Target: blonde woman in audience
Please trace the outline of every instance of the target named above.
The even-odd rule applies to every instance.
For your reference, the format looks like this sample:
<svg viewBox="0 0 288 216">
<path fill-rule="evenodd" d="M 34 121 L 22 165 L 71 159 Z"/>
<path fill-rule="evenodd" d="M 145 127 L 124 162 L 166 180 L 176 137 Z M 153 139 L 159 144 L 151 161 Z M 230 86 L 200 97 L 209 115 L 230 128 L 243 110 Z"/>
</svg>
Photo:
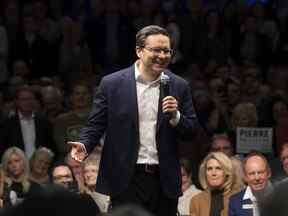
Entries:
<svg viewBox="0 0 288 216">
<path fill-rule="evenodd" d="M 34 152 L 29 162 L 30 162 L 30 174 L 29 179 L 33 182 L 40 184 L 45 184 L 49 183 L 49 169 L 53 161 L 54 157 L 54 153 L 49 149 L 45 147 L 40 147 Z"/>
<path fill-rule="evenodd" d="M 97 192 L 96 191 L 96 183 L 98 174 L 99 160 L 97 157 L 90 157 L 85 160 L 83 169 L 84 173 L 84 177 L 85 187 L 84 193 L 89 194 L 94 200 L 98 206 L 101 212 L 107 212 L 110 204 L 110 200 L 109 196 L 104 195 Z"/>
<path fill-rule="evenodd" d="M 215 215 L 228 216 L 228 205 L 229 197 L 236 192 L 240 191 L 240 186 L 236 183 L 235 179 L 235 174 L 233 168 L 232 161 L 224 153 L 220 152 L 212 152 L 207 155 L 203 161 L 200 166 L 199 173 L 199 180 L 201 185 L 204 190 L 200 193 L 195 196 L 191 199 L 190 208 L 190 216 L 208 216 Z"/>
<path fill-rule="evenodd" d="M 190 161 L 186 159 L 181 159 L 180 162 L 181 171 L 182 191 L 183 195 L 178 199 L 178 210 L 179 216 L 188 216 L 189 214 L 189 205 L 190 207 L 191 198 L 201 192 L 200 190 L 196 188 L 192 181 L 192 169 Z"/>
<path fill-rule="evenodd" d="M 232 143 L 230 137 L 225 133 L 219 133 L 213 135 L 211 142 L 210 152 L 221 152 L 225 154 L 231 159 L 235 175 L 236 175 L 236 178 L 234 178 L 235 182 L 243 187 L 244 187 L 244 181 L 243 183 L 244 176 L 243 172 L 242 159 L 240 155 L 235 154 L 234 150 L 235 148 Z"/>
<path fill-rule="evenodd" d="M 5 195 L 4 200 L 4 205 L 16 205 L 32 193 L 38 191 L 40 186 L 38 184 L 34 183 L 29 180 L 28 169 L 28 162 L 26 157 L 24 153 L 20 148 L 16 147 L 9 147 L 4 153 L 2 157 L 2 165 L 5 176 L 5 182 L 7 185 L 7 191 L 4 191 Z"/>
</svg>

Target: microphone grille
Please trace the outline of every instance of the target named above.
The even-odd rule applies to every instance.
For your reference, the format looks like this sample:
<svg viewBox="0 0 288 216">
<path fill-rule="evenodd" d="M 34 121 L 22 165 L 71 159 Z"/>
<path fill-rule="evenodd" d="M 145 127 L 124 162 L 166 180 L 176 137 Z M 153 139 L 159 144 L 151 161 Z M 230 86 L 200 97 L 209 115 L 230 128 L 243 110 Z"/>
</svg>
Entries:
<svg viewBox="0 0 288 216">
<path fill-rule="evenodd" d="M 167 75 L 163 73 L 162 72 L 160 79 L 161 84 L 167 85 L 170 81 L 170 77 Z"/>
</svg>

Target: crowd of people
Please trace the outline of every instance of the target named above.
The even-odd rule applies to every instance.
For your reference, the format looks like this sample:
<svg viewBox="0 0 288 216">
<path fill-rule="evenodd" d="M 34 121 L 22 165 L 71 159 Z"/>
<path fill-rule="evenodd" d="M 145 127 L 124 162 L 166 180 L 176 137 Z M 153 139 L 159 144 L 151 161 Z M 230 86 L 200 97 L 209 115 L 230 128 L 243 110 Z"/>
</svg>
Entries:
<svg viewBox="0 0 288 216">
<path fill-rule="evenodd" d="M 78 141 L 81 128 L 86 124 L 91 109 L 92 98 L 102 77 L 135 62 L 135 35 L 142 27 L 153 24 L 163 27 L 171 34 L 173 54 L 169 68 L 189 83 L 199 126 L 191 132 L 191 137 L 181 136 L 179 152 L 181 158 L 182 188 L 183 195 L 178 200 L 178 215 L 203 216 L 213 215 L 230 216 L 246 215 L 248 211 L 252 211 L 254 216 L 259 214 L 260 203 L 264 202 L 272 190 L 273 186 L 288 176 L 288 62 L 288 14 L 283 13 L 272 1 L 256 1 L 252 4 L 242 4 L 237 1 L 229 1 L 223 6 L 206 4 L 201 1 L 153 0 L 123 0 L 119 1 L 103 0 L 24 0 L 2 0 L 0 4 L 0 141 L 1 168 L 0 175 L 0 198 L 2 207 L 14 206 L 50 185 L 58 185 L 95 203 L 95 214 L 108 212 L 111 207 L 110 197 L 97 192 L 95 187 L 103 142 L 99 144 L 81 166 L 72 162 L 68 155 L 70 148 L 66 141 Z M 237 153 L 237 130 L 239 128 L 273 128 L 272 152 L 263 154 L 254 151 L 246 155 Z"/>
</svg>

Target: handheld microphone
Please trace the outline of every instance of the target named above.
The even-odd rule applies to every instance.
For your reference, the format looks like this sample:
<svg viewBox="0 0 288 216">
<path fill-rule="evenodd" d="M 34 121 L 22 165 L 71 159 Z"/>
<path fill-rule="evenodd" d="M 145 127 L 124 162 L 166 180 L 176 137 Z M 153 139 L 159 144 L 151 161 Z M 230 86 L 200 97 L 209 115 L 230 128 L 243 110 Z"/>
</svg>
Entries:
<svg viewBox="0 0 288 216">
<path fill-rule="evenodd" d="M 160 79 L 160 90 L 161 104 L 164 97 L 165 99 L 165 97 L 170 95 L 170 77 L 167 75 L 163 73 L 162 72 Z M 167 119 L 170 119 L 171 118 L 171 114 L 169 113 L 164 113 L 164 115 L 165 115 Z"/>
</svg>

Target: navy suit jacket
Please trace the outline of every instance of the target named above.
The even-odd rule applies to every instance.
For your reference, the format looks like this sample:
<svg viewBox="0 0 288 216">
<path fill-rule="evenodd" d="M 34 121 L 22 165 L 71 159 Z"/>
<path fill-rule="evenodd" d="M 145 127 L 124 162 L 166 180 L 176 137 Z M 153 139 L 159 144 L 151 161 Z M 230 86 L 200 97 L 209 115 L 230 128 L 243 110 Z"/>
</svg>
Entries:
<svg viewBox="0 0 288 216">
<path fill-rule="evenodd" d="M 237 193 L 230 197 L 229 201 L 228 216 L 253 216 L 253 209 L 249 209 L 245 208 L 245 206 L 252 205 L 252 201 L 249 199 L 242 200 L 246 190 L 246 187 L 245 189 Z M 244 204 L 244 209 L 243 207 Z"/>
<path fill-rule="evenodd" d="M 93 107 L 86 127 L 82 129 L 80 140 L 85 146 L 88 152 L 91 152 L 95 145 L 98 144 L 100 138 L 105 132 L 105 141 L 102 154 L 96 188 L 99 192 L 113 196 L 121 193 L 128 187 L 137 161 L 139 146 L 139 127 L 135 74 L 134 65 L 130 67 L 104 77 L 101 82 L 97 91 L 93 99 Z M 170 77 L 170 92 L 178 101 L 178 109 L 181 114 L 180 120 L 177 126 L 173 128 L 164 116 L 162 112 L 161 103 L 159 103 L 156 134 L 156 139 L 160 170 L 160 180 L 164 191 L 170 198 L 177 198 L 181 193 L 181 185 L 177 138 L 178 133 L 191 132 L 196 122 L 196 116 L 194 110 L 189 86 L 186 81 L 167 70 L 164 73 Z"/>
</svg>

